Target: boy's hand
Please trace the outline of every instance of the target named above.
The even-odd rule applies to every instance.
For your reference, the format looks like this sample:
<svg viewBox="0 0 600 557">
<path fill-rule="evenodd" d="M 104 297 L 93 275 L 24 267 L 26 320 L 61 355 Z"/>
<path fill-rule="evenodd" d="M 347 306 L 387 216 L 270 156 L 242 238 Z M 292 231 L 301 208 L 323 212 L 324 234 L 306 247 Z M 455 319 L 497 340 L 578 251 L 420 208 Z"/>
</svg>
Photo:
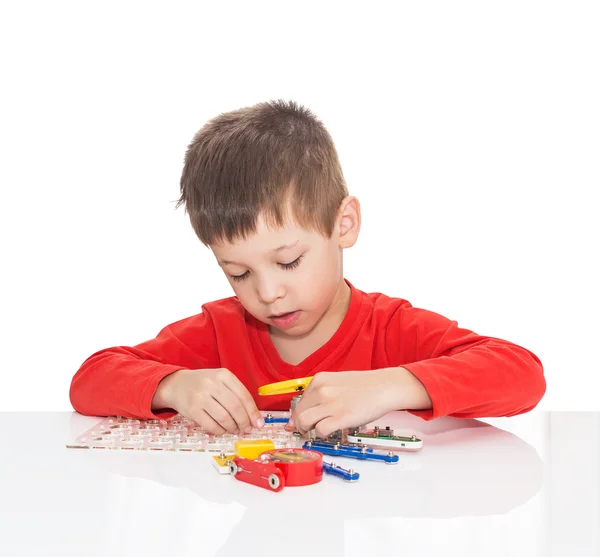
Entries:
<svg viewBox="0 0 600 557">
<path fill-rule="evenodd" d="M 304 393 L 294 412 L 288 425 L 295 428 L 303 434 L 314 428 L 318 437 L 325 437 L 337 430 L 365 425 L 394 410 L 431 408 L 431 401 L 420 381 L 407 370 L 399 367 L 366 371 L 324 372 L 316 374 Z"/>
<path fill-rule="evenodd" d="M 152 402 L 152 409 L 172 408 L 184 416 L 193 420 L 212 434 L 249 432 L 253 426 L 262 427 L 264 421 L 252 397 L 246 388 L 233 373 L 223 367 L 218 369 L 179 370 L 167 376 L 160 382 Z"/>
</svg>

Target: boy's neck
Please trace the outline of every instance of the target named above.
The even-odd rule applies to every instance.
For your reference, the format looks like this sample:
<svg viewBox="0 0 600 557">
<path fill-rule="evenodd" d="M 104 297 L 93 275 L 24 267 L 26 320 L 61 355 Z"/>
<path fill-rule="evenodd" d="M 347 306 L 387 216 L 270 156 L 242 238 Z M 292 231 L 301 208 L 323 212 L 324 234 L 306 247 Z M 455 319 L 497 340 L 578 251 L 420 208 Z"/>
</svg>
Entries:
<svg viewBox="0 0 600 557">
<path fill-rule="evenodd" d="M 310 332 L 300 336 L 289 336 L 276 329 L 269 327 L 270 338 L 283 361 L 295 366 L 328 342 L 339 328 L 347 313 L 351 299 L 351 287 L 342 279 L 332 303 Z"/>
</svg>

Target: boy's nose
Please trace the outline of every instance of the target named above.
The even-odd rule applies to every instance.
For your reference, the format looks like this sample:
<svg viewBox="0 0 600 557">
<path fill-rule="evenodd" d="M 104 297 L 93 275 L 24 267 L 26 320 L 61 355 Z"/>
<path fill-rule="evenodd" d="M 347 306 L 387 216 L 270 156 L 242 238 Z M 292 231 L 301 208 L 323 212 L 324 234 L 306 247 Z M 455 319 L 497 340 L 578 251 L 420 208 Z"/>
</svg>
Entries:
<svg viewBox="0 0 600 557">
<path fill-rule="evenodd" d="M 258 286 L 258 296 L 262 303 L 266 304 L 270 304 L 272 303 L 283 295 L 283 287 L 278 282 L 266 280 L 262 279 Z"/>
</svg>

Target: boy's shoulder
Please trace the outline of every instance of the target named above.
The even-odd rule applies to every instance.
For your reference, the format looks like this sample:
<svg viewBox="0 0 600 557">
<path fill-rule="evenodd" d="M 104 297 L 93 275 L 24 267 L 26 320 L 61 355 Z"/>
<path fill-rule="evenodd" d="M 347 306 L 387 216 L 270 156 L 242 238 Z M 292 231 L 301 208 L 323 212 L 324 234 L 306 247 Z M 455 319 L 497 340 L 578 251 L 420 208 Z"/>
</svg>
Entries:
<svg viewBox="0 0 600 557">
<path fill-rule="evenodd" d="M 229 325 L 238 320 L 244 321 L 245 317 L 244 309 L 236 296 L 232 296 L 203 303 L 199 312 L 197 311 L 169 324 L 165 329 L 178 336 L 183 333 L 188 334 L 192 331 L 211 329 L 215 327 L 215 322 Z"/>
<path fill-rule="evenodd" d="M 240 326 L 245 327 L 248 320 L 248 315 L 244 307 L 236 296 L 231 296 L 223 298 L 209 301 L 202 304 L 201 309 L 201 315 L 212 323 L 213 327 L 221 329 L 225 328 L 229 329 L 231 328 L 236 329 Z"/>
<path fill-rule="evenodd" d="M 223 298 L 209 301 L 202 304 L 202 311 L 210 313 L 211 315 L 216 314 L 234 315 L 243 316 L 244 312 L 244 307 L 236 296 L 231 296 Z"/>
<path fill-rule="evenodd" d="M 363 298 L 365 301 L 371 308 L 372 313 L 379 316 L 384 315 L 393 315 L 399 310 L 412 308 L 412 304 L 407 300 L 401 297 L 393 296 L 378 291 L 376 292 L 362 292 Z"/>
</svg>

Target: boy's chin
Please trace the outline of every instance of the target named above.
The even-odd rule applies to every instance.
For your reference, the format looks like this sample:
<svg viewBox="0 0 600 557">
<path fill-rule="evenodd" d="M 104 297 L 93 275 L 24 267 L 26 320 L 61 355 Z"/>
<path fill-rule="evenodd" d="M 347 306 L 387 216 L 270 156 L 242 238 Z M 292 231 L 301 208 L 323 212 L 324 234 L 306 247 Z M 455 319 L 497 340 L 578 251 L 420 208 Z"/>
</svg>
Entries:
<svg viewBox="0 0 600 557">
<path fill-rule="evenodd" d="M 267 321 L 267 326 L 268 324 L 270 332 L 276 331 L 278 335 L 283 335 L 293 337 L 301 336 L 305 334 L 310 331 L 310 328 L 303 326 L 298 325 L 290 328 L 282 328 L 275 325 Z"/>
</svg>

